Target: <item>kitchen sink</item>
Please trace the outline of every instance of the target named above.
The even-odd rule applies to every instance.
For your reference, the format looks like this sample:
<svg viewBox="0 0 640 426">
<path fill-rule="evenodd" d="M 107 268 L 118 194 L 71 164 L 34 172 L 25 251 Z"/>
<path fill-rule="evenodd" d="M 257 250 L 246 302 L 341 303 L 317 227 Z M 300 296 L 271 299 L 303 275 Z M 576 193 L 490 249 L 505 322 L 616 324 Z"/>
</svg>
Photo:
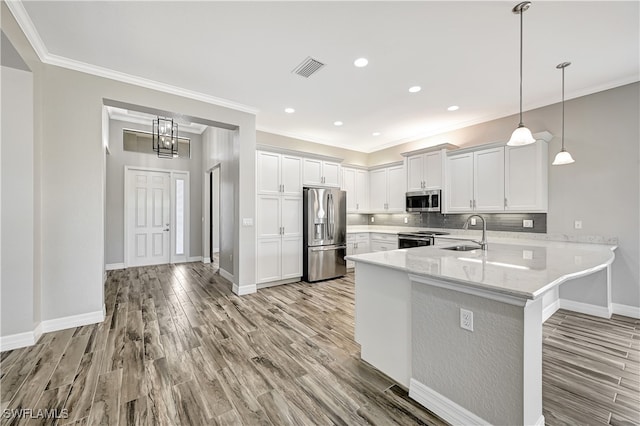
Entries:
<svg viewBox="0 0 640 426">
<path fill-rule="evenodd" d="M 480 247 L 476 246 L 462 245 L 458 245 L 456 246 L 446 247 L 442 248 L 446 250 L 459 251 L 470 251 L 480 249 Z"/>
</svg>

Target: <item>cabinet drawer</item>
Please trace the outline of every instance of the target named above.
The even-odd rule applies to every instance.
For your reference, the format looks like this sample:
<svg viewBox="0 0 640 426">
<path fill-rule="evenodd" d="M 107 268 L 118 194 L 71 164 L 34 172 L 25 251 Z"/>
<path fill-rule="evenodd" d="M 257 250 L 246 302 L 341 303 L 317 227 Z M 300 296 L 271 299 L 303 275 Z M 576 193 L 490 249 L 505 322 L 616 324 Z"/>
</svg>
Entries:
<svg viewBox="0 0 640 426">
<path fill-rule="evenodd" d="M 346 239 L 347 242 L 355 242 L 356 240 L 356 236 L 359 234 L 348 233 Z"/>
<path fill-rule="evenodd" d="M 397 234 L 372 233 L 370 234 L 370 238 L 373 242 L 373 240 L 398 243 L 397 242 L 398 238 Z"/>
<path fill-rule="evenodd" d="M 368 242 L 369 240 L 369 234 L 367 233 L 358 233 L 360 234 L 355 234 L 355 241 L 358 242 Z"/>
<path fill-rule="evenodd" d="M 371 251 L 375 252 L 384 251 L 394 250 L 398 248 L 397 243 L 398 242 L 393 242 L 373 241 L 372 239 L 371 244 Z"/>
</svg>

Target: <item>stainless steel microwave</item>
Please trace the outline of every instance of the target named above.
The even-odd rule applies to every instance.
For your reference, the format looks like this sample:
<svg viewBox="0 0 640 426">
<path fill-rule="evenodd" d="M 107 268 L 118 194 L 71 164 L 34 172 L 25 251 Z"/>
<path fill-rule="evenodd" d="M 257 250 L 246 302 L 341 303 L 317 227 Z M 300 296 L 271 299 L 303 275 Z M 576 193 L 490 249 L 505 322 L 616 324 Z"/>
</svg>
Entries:
<svg viewBox="0 0 640 426">
<path fill-rule="evenodd" d="M 441 190 L 429 190 L 425 191 L 406 192 L 406 212 L 441 212 Z"/>
</svg>

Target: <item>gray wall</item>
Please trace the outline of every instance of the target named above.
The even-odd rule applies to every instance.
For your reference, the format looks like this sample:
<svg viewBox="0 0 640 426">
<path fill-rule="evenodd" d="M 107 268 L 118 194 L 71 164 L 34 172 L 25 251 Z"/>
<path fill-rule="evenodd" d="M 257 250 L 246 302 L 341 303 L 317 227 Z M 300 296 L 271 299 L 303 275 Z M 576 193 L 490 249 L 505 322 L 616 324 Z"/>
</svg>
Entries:
<svg viewBox="0 0 640 426">
<path fill-rule="evenodd" d="M 0 293 L 1 297 L 0 336 L 5 336 L 33 331 L 40 314 L 39 300 L 34 297 L 36 289 L 34 261 L 34 184 L 33 79 L 31 72 L 13 68 L 1 66 L 1 98 L 2 106 L 0 146 Z M 3 36 L 3 48 L 5 44 Z"/>
<path fill-rule="evenodd" d="M 549 166 L 549 208 L 547 216 L 547 233 L 552 234 L 563 234 L 572 236 L 591 235 L 620 238 L 612 275 L 613 283 L 612 294 L 613 302 L 640 308 L 640 129 L 638 123 L 640 112 L 640 82 L 566 101 L 565 145 L 576 162 L 565 166 Z M 499 141 L 506 141 L 517 124 L 517 115 L 495 120 L 368 154 L 368 166 L 402 160 L 400 153 L 430 145 L 449 143 L 464 147 Z M 560 149 L 561 119 L 561 103 L 524 112 L 524 122 L 534 133 L 546 130 L 555 135 L 549 146 L 549 165 Z M 582 220 L 583 227 L 580 231 L 573 228 L 574 220 Z"/>
<path fill-rule="evenodd" d="M 110 120 L 109 127 L 109 149 L 111 154 L 107 155 L 106 168 L 106 219 L 105 264 L 124 263 L 124 199 L 126 195 L 124 189 L 124 166 L 137 166 L 157 169 L 190 171 L 190 240 L 188 257 L 202 256 L 202 223 L 201 219 L 202 205 L 202 135 L 180 132 L 180 137 L 187 137 L 191 139 L 191 159 L 176 158 L 172 159 L 161 159 L 154 155 L 127 151 L 123 150 L 123 128 L 145 131 L 151 131 L 151 126 L 131 123 L 114 120 Z"/>
</svg>

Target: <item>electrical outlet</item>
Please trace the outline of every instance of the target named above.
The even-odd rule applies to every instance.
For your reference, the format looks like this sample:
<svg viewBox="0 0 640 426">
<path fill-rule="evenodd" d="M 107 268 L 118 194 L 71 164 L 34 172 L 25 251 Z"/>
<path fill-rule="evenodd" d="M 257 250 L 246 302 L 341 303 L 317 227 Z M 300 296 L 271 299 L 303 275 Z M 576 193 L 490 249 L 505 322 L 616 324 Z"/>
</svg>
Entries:
<svg viewBox="0 0 640 426">
<path fill-rule="evenodd" d="M 371 216 L 371 221 L 372 223 L 376 221 L 375 220 L 374 216 Z"/>
<path fill-rule="evenodd" d="M 575 220 L 574 225 L 574 229 L 582 229 L 582 221 L 580 220 Z"/>
<path fill-rule="evenodd" d="M 476 218 L 474 217 L 472 217 L 470 221 L 470 224 L 473 226 L 477 225 L 476 224 Z"/>
<path fill-rule="evenodd" d="M 408 218 L 406 217 L 404 217 L 404 223 L 407 224 L 408 222 Z"/>
<path fill-rule="evenodd" d="M 523 227 L 526 228 L 533 228 L 533 220 L 529 220 L 525 219 L 523 221 Z"/>
<path fill-rule="evenodd" d="M 472 331 L 473 331 L 473 312 L 468 310 L 462 309 L 461 307 L 460 312 L 460 327 L 467 330 Z"/>
</svg>

